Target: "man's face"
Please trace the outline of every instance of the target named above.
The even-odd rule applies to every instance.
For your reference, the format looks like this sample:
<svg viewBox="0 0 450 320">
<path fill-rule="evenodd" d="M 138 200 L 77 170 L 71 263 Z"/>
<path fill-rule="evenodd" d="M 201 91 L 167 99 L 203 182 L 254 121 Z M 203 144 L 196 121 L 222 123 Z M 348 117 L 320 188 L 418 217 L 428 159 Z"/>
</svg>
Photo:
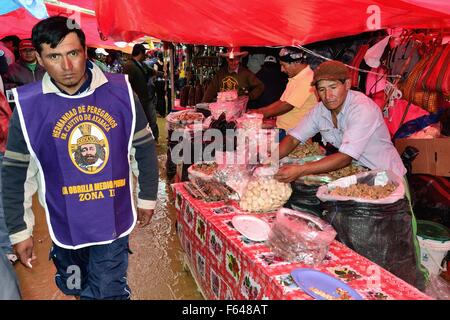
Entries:
<svg viewBox="0 0 450 320">
<path fill-rule="evenodd" d="M 35 63 L 36 61 L 36 50 L 33 48 L 26 48 L 28 49 L 24 49 L 20 50 L 20 55 L 21 59 L 28 63 Z"/>
<path fill-rule="evenodd" d="M 75 93 L 81 86 L 86 78 L 86 72 L 87 48 L 83 48 L 76 33 L 70 32 L 55 48 L 51 48 L 49 44 L 41 44 L 42 51 L 37 56 L 39 62 L 47 71 L 60 88 L 71 94 Z"/>
<path fill-rule="evenodd" d="M 86 144 L 81 146 L 81 154 L 83 159 L 86 164 L 91 165 L 95 163 L 98 159 L 99 158 L 97 154 L 97 149 L 95 144 Z"/>
<path fill-rule="evenodd" d="M 289 63 L 281 61 L 280 63 L 281 65 L 281 71 L 287 74 L 289 78 L 291 78 L 297 75 L 298 71 L 297 70 L 297 64 L 293 63 Z"/>
<path fill-rule="evenodd" d="M 337 80 L 322 80 L 317 83 L 316 87 L 318 94 L 326 108 L 337 113 L 340 111 L 346 98 L 348 92 L 350 88 L 351 84 L 349 78 L 343 83 Z"/>
<path fill-rule="evenodd" d="M 240 61 L 240 59 L 239 58 L 231 59 L 227 58 L 228 65 L 228 69 L 231 71 L 233 71 L 237 69 L 239 65 Z"/>
</svg>

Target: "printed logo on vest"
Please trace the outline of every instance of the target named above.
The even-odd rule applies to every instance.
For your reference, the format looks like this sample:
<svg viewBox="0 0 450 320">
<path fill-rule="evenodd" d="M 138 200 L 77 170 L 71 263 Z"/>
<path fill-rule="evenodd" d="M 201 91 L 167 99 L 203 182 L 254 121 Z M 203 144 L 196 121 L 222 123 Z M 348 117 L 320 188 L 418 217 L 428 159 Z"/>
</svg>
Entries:
<svg viewBox="0 0 450 320">
<path fill-rule="evenodd" d="M 69 138 L 68 149 L 73 164 L 82 172 L 88 174 L 95 174 L 100 172 L 105 166 L 109 157 L 109 145 L 106 136 L 100 127 L 90 122 L 83 122 L 75 127 Z"/>
<path fill-rule="evenodd" d="M 227 91 L 238 90 L 239 86 L 239 84 L 237 80 L 234 77 L 230 76 L 226 76 L 222 81 L 221 91 Z"/>
</svg>

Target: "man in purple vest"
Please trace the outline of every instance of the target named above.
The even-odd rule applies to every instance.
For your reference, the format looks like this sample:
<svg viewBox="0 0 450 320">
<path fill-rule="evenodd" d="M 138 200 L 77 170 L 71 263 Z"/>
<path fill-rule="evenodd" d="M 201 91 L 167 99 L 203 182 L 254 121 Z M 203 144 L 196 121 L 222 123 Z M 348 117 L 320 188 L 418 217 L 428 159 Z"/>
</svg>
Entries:
<svg viewBox="0 0 450 320">
<path fill-rule="evenodd" d="M 88 61 L 84 32 L 68 18 L 59 16 L 46 19 L 35 25 L 32 31 L 32 42 L 37 51 L 38 62 L 48 70 L 42 81 L 13 89 L 16 105 L 11 121 L 2 172 L 5 216 L 11 240 L 22 264 L 30 268 L 34 259 L 32 233 L 34 218 L 31 209 L 31 196 L 39 190 L 39 200 L 45 211 L 50 234 L 53 242 L 51 257 L 57 269 L 56 284 L 66 294 L 78 296 L 82 299 L 130 299 L 130 291 L 126 279 L 128 264 L 128 237 L 138 221 L 141 226 L 146 226 L 150 221 L 154 212 L 158 186 L 158 166 L 154 138 L 141 105 L 133 92 L 126 76 L 121 74 L 105 74 L 94 64 Z M 133 162 L 138 162 L 137 211 L 133 200 L 133 183 L 131 166 Z"/>
</svg>

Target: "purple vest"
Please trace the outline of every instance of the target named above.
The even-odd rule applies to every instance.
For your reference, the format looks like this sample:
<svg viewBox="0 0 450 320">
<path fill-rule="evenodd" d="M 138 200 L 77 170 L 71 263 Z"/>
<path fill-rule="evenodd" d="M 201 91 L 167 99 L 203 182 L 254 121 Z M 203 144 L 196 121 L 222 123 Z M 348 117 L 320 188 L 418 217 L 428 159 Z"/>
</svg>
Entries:
<svg viewBox="0 0 450 320">
<path fill-rule="evenodd" d="M 133 96 L 124 75 L 107 75 L 108 83 L 101 86 L 89 95 L 71 97 L 54 94 L 43 94 L 41 82 L 17 88 L 19 100 L 17 106 L 21 125 L 30 154 L 37 162 L 42 185 L 41 193 L 45 198 L 44 206 L 52 240 L 60 247 L 75 249 L 95 244 L 107 243 L 130 233 L 136 223 L 136 216 L 131 196 L 129 155 L 135 124 L 135 115 L 132 103 Z"/>
</svg>

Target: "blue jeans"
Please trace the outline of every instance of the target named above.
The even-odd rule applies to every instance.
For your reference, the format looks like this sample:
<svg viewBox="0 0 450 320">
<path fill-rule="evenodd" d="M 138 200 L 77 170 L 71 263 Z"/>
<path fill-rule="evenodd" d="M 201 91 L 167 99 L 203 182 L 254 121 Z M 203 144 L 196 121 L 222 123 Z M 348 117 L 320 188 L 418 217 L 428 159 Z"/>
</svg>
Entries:
<svg viewBox="0 0 450 320">
<path fill-rule="evenodd" d="M 51 249 L 50 256 L 57 269 L 55 277 L 56 284 L 61 291 L 65 294 L 78 296 L 83 300 L 125 300 L 130 299 L 131 294 L 127 282 L 127 277 L 129 247 L 128 243 L 129 235 L 115 240 L 111 244 L 96 245 L 74 250 L 61 248 L 54 244 Z"/>
<path fill-rule="evenodd" d="M 2 195 L 2 190 L 1 171 L 2 167 L 3 155 L 4 154 L 0 153 L 0 248 L 7 254 L 8 254 L 13 252 L 9 237 L 9 233 L 7 228 L 6 225 L 4 214 Z"/>
</svg>

